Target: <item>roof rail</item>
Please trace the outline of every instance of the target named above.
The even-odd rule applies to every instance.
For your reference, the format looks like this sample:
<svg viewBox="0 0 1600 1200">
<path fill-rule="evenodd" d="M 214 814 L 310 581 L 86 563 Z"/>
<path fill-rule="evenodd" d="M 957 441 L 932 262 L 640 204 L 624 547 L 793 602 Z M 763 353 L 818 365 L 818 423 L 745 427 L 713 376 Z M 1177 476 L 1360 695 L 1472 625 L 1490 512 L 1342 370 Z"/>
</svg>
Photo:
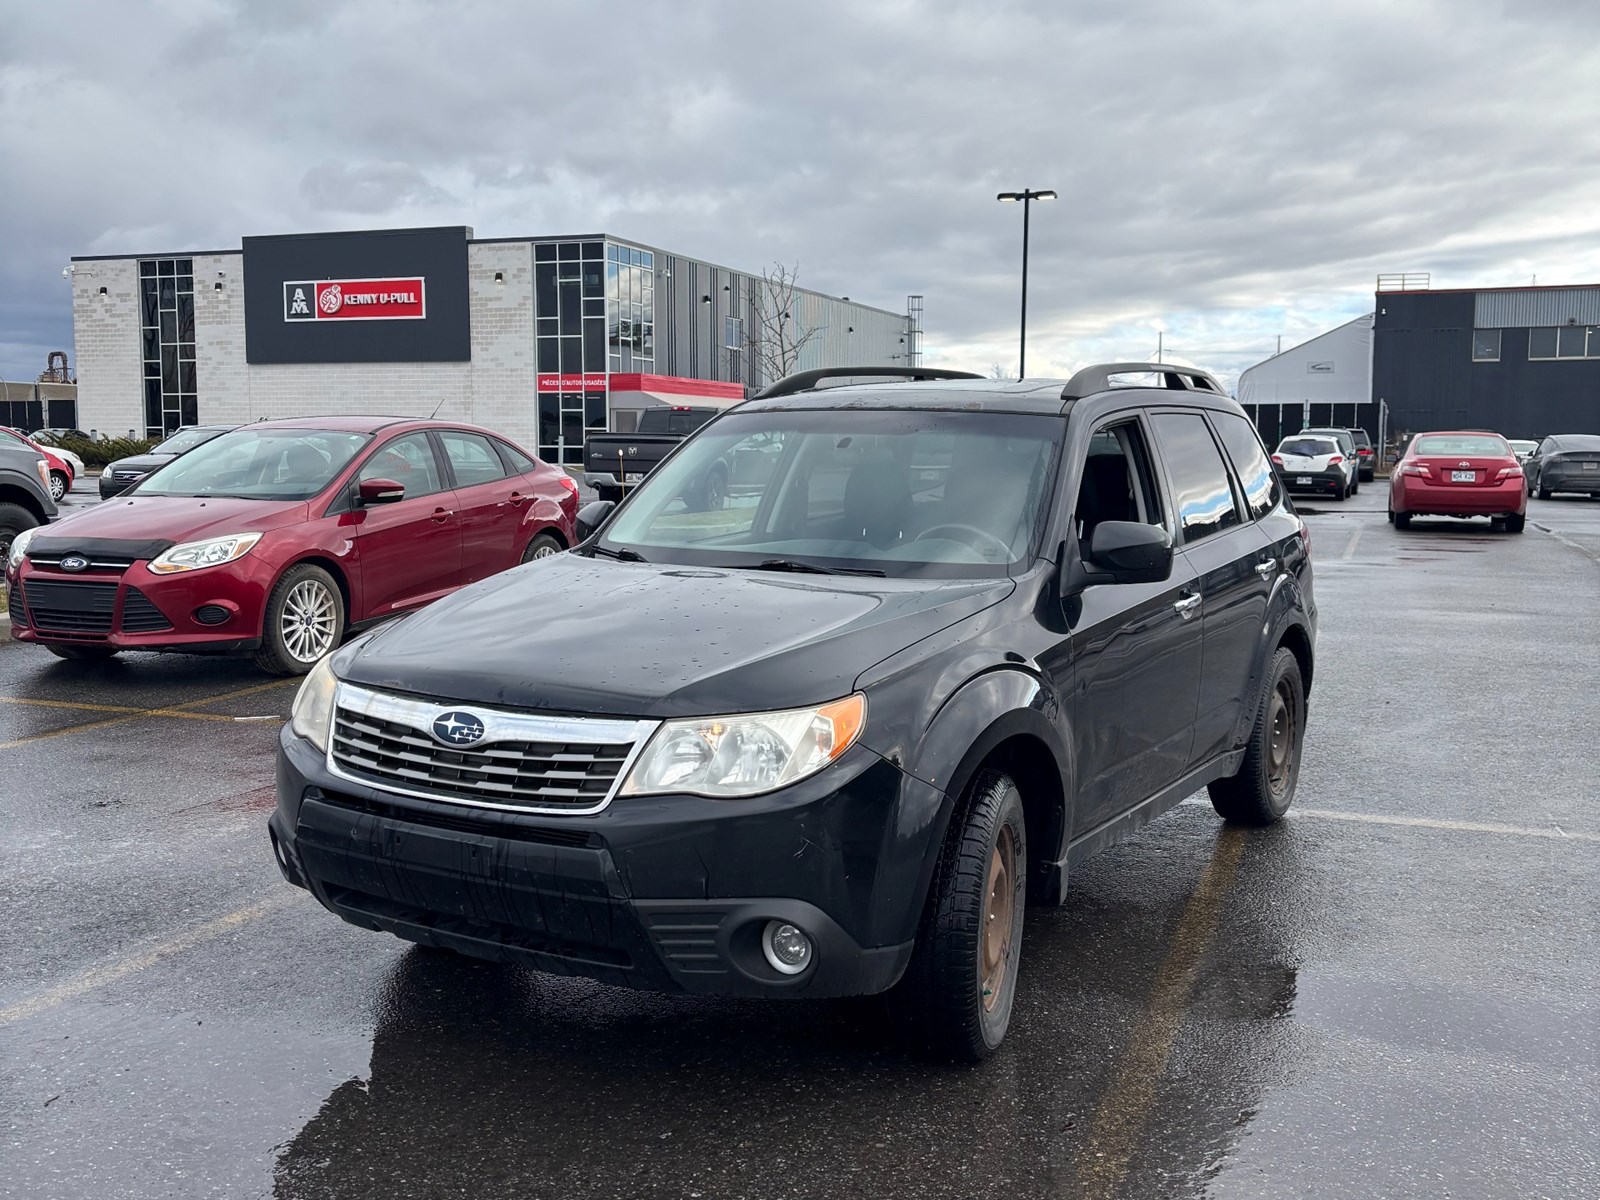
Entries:
<svg viewBox="0 0 1600 1200">
<path fill-rule="evenodd" d="M 1070 402 L 1112 388 L 1111 377 L 1116 375 L 1139 374 L 1152 374 L 1162 376 L 1161 387 L 1172 390 L 1189 391 L 1207 391 L 1222 395 L 1227 393 L 1213 375 L 1201 369 L 1173 364 L 1123 362 L 1095 365 L 1083 368 L 1073 374 L 1063 389 L 1061 399 Z"/>
<path fill-rule="evenodd" d="M 820 381 L 833 378 L 866 377 L 882 377 L 897 378 L 912 382 L 952 379 L 979 379 L 984 377 L 971 372 L 937 368 L 876 366 L 811 369 L 786 376 L 756 394 L 755 399 L 778 397 L 813 390 Z"/>
</svg>

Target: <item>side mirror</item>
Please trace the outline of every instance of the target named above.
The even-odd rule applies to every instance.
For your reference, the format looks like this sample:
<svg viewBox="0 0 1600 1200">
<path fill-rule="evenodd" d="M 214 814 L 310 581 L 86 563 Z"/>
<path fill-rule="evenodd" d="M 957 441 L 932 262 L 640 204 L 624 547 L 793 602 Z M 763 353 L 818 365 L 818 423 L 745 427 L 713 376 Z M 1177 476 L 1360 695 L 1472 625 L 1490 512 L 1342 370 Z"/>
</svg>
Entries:
<svg viewBox="0 0 1600 1200">
<path fill-rule="evenodd" d="M 581 508 L 575 518 L 576 535 L 579 542 L 587 541 L 603 524 L 617 505 L 614 501 L 596 500 Z"/>
<path fill-rule="evenodd" d="M 1122 584 L 1163 582 L 1170 577 L 1173 557 L 1172 538 L 1165 528 L 1137 522 L 1105 521 L 1095 527 L 1088 554 L 1088 565 L 1111 576 L 1106 582 Z"/>
<path fill-rule="evenodd" d="M 404 486 L 396 481 L 388 479 L 365 479 L 358 484 L 358 499 L 362 506 L 393 503 L 404 498 L 405 492 Z"/>
</svg>

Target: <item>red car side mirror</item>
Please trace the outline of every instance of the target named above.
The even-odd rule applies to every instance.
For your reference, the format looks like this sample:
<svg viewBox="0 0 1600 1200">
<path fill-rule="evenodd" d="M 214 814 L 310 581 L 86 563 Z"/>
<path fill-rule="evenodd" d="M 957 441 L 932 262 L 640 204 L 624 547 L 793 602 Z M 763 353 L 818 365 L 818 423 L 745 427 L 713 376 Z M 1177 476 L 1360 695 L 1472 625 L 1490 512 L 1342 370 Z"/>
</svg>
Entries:
<svg viewBox="0 0 1600 1200">
<path fill-rule="evenodd" d="M 396 481 L 388 479 L 365 479 L 358 484 L 358 497 L 361 505 L 370 505 L 392 503 L 403 499 L 405 494 L 404 486 Z"/>
</svg>

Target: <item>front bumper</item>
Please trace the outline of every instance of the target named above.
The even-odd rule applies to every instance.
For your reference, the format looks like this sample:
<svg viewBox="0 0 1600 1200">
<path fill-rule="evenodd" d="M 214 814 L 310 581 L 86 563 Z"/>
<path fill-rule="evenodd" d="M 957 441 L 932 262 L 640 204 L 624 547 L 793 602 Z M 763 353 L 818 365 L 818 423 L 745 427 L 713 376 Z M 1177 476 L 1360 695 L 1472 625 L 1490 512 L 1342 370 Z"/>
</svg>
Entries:
<svg viewBox="0 0 1600 1200">
<path fill-rule="evenodd" d="M 1500 483 L 1492 485 L 1444 485 L 1427 481 L 1415 476 L 1401 476 L 1392 496 L 1392 507 L 1395 512 L 1422 515 L 1469 517 L 1525 513 L 1527 500 L 1526 482 L 1519 475 Z"/>
<path fill-rule="evenodd" d="M 249 555 L 229 565 L 174 575 L 156 575 L 140 560 L 121 570 L 92 568 L 72 574 L 26 561 L 8 576 L 13 637 L 18 641 L 97 646 L 118 649 L 222 654 L 251 652 L 259 647 L 265 603 L 273 578 L 271 569 Z"/>
<path fill-rule="evenodd" d="M 268 826 L 281 872 L 347 922 L 458 952 L 636 988 L 720 995 L 817 997 L 878 993 L 893 985 L 909 960 L 922 905 L 918 879 L 945 802 L 942 794 L 860 746 L 818 776 L 767 797 L 734 802 L 674 795 L 618 801 L 592 816 L 524 816 L 405 796 L 331 775 L 323 753 L 285 727 L 277 767 L 278 802 Z M 770 919 L 795 923 L 814 941 L 813 964 L 799 976 L 782 975 L 765 962 L 758 939 Z"/>
<path fill-rule="evenodd" d="M 143 476 L 126 479 L 115 479 L 107 472 L 103 472 L 99 478 L 98 483 L 99 493 L 102 499 L 108 499 L 121 494 L 138 483 Z"/>
</svg>

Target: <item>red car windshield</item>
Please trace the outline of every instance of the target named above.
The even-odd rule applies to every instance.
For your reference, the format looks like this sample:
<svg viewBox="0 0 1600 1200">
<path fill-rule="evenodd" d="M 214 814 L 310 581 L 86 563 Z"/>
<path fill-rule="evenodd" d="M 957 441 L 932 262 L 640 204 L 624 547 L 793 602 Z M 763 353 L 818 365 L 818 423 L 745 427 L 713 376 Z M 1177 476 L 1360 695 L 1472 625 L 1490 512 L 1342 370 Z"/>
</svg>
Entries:
<svg viewBox="0 0 1600 1200">
<path fill-rule="evenodd" d="M 1499 438 L 1491 436 L 1457 435 L 1433 435 L 1418 438 L 1411 449 L 1413 457 L 1454 456 L 1468 455 L 1476 456 L 1513 457 L 1508 444 Z"/>
<path fill-rule="evenodd" d="M 234 497 L 248 499 L 289 501 L 309 499 L 322 491 L 371 439 L 369 434 L 332 430 L 246 427 L 212 439 L 146 477 L 133 491 L 140 496 Z"/>
</svg>

